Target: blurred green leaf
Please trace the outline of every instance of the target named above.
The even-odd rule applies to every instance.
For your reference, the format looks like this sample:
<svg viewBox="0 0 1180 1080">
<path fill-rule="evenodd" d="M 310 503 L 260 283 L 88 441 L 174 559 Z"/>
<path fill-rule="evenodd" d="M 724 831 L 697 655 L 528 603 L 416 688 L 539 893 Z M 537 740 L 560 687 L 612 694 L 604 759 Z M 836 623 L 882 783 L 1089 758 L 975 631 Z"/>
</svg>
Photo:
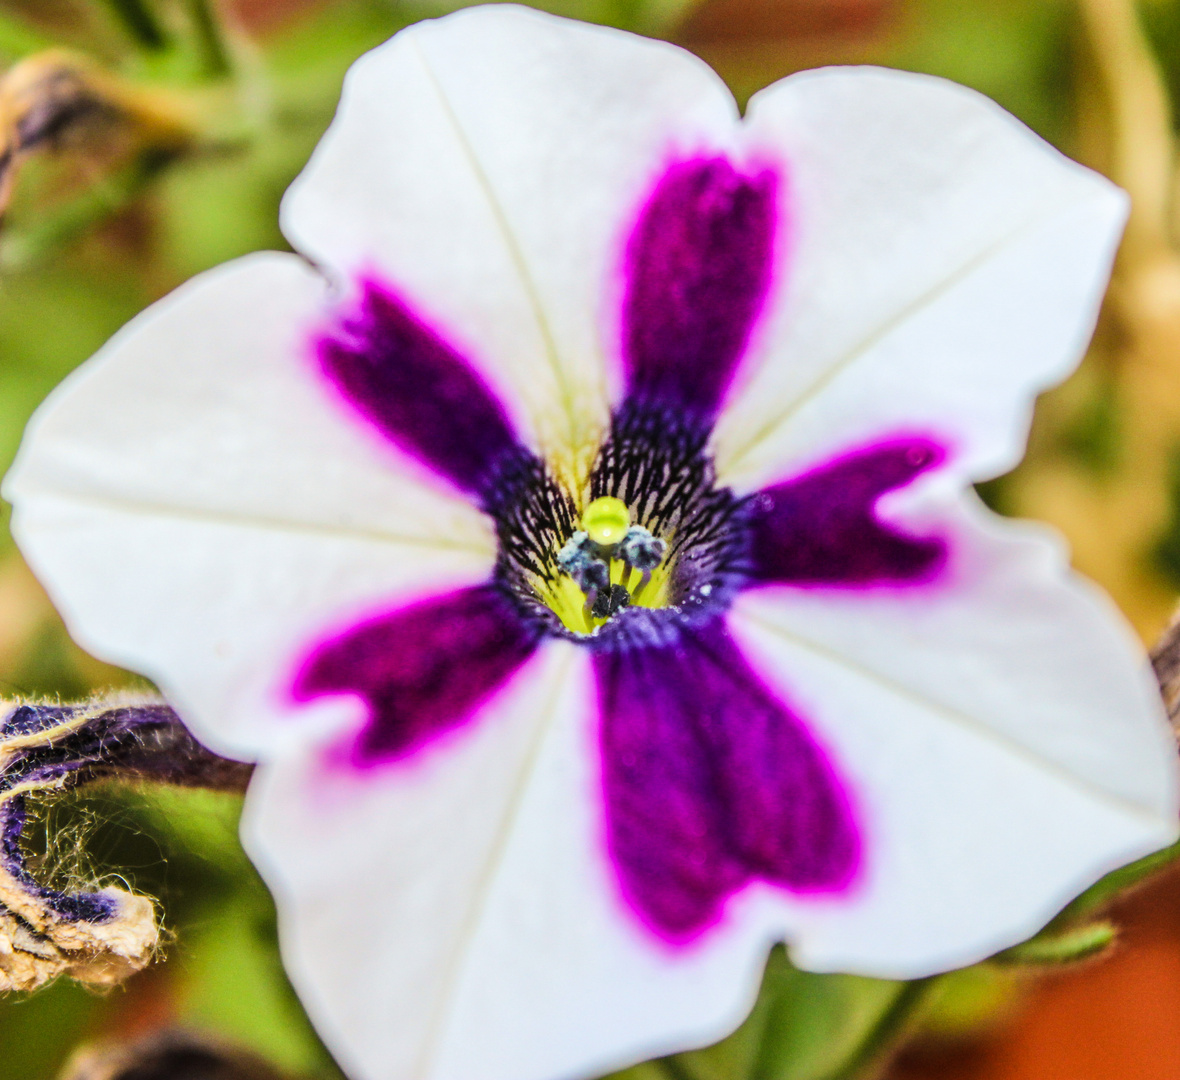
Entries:
<svg viewBox="0 0 1180 1080">
<path fill-rule="evenodd" d="M 618 1073 L 613 1074 L 604 1080 L 675 1080 L 662 1063 L 652 1061 L 643 1063 Z"/>
<path fill-rule="evenodd" d="M 287 981 L 278 953 L 276 922 L 267 896 L 246 892 L 208 912 L 204 920 L 184 926 L 175 962 L 179 968 L 178 1010 L 184 1025 L 216 1032 L 235 1043 L 254 1050 L 286 1071 L 302 1076 L 333 1077 L 340 1075 L 316 1036 Z"/>
<path fill-rule="evenodd" d="M 0 272 L 18 270 L 49 261 L 65 248 L 75 243 L 87 232 L 125 207 L 151 183 L 173 159 L 171 154 L 145 152 L 129 165 L 93 184 L 81 194 L 64 205 L 36 216 L 22 228 L 9 229 L 0 238 Z"/>
<path fill-rule="evenodd" d="M 1114 387 L 1108 379 L 1102 381 L 1060 434 L 1062 449 L 1095 475 L 1107 475 L 1119 464 L 1122 436 L 1117 398 Z"/>
<path fill-rule="evenodd" d="M 1180 100 L 1180 2 L 1176 0 L 1146 0 L 1138 5 L 1143 27 L 1159 64 L 1173 107 L 1173 123 L 1180 128 L 1180 109 L 1176 108 Z"/>
<path fill-rule="evenodd" d="M 186 0 L 187 11 L 193 50 L 197 58 L 200 71 L 205 77 L 214 79 L 228 76 L 232 70 L 230 52 L 217 11 L 213 6 L 213 0 Z"/>
<path fill-rule="evenodd" d="M 1025 972 L 1020 968 L 987 961 L 946 973 L 937 978 L 921 1015 L 921 1032 L 941 1037 L 960 1038 L 978 1033 L 980 1028 L 991 1023 L 1012 1006 L 1025 979 Z"/>
<path fill-rule="evenodd" d="M 84 259 L 74 256 L 32 273 L 0 275 L 0 471 L 6 471 L 15 453 L 28 418 L 39 403 L 69 371 L 89 355 L 142 306 L 145 299 L 143 283 L 130 273 L 99 272 Z M 10 547 L 6 528 L 0 542 L 5 547 Z M 2 510 L 7 521 L 7 506 Z"/>
<path fill-rule="evenodd" d="M 288 982 L 279 957 L 276 916 L 271 896 L 243 851 L 238 836 L 242 799 L 225 793 L 146 787 L 140 794 L 136 816 L 162 845 L 162 864 L 169 878 L 158 887 L 175 940 L 168 963 L 174 975 L 177 1019 L 186 1026 L 218 1032 L 235 1043 L 252 1049 L 292 1074 L 331 1078 L 339 1075 L 306 1018 Z"/>
<path fill-rule="evenodd" d="M 34 28 L 18 15 L 0 10 L 0 57 L 9 62 L 17 60 L 37 51 L 50 47 L 53 43 L 51 38 Z"/>
<path fill-rule="evenodd" d="M 0 1043 L 2 1058 L 1 1075 L 7 1080 L 54 1080 L 77 1043 L 95 1028 L 105 1009 L 106 1001 L 68 981 L 59 981 L 29 996 L 0 998 Z"/>
<path fill-rule="evenodd" d="M 887 61 L 893 66 L 945 77 L 985 93 L 1058 147 L 1067 142 L 1072 114 L 1072 38 L 1076 15 L 1070 0 L 912 0 L 906 7 L 904 31 Z"/>
</svg>

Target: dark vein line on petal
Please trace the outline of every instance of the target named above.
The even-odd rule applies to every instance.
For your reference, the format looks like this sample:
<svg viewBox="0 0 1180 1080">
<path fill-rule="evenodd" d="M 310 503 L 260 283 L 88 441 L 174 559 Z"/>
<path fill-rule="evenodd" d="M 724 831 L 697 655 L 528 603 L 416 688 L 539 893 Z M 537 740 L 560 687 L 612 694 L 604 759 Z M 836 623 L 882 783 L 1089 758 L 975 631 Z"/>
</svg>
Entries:
<svg viewBox="0 0 1180 1080">
<path fill-rule="evenodd" d="M 1168 822 L 1164 815 L 1115 793 L 1055 762 L 970 714 L 930 699 L 918 690 L 896 681 L 829 647 L 785 628 L 763 615 L 743 610 L 738 612 L 739 618 L 749 620 L 788 643 L 829 661 L 894 695 L 937 715 L 1012 754 L 1072 787 L 1142 821 L 1149 821 L 1157 825 Z"/>
<path fill-rule="evenodd" d="M 996 256 L 1034 231 L 1037 227 L 1076 205 L 1052 206 L 1052 214 L 1043 214 L 1047 204 L 1041 206 L 1001 238 L 969 258 L 948 276 L 943 278 L 896 314 L 871 331 L 844 354 L 829 365 L 775 416 L 766 422 L 743 444 L 728 456 L 724 464 L 724 472 L 731 475 L 746 457 L 763 442 L 773 435 L 814 400 L 830 385 L 907 321 L 935 303 Z M 768 356 L 766 363 L 773 362 Z"/>
</svg>

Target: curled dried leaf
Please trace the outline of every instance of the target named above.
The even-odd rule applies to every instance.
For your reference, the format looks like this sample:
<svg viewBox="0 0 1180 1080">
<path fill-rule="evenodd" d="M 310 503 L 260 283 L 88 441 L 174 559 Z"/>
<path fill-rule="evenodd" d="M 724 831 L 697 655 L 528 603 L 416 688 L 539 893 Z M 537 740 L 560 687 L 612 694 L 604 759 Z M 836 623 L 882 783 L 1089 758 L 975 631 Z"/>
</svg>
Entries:
<svg viewBox="0 0 1180 1080">
<path fill-rule="evenodd" d="M 100 923 L 73 919 L 54 911 L 47 903 L 35 901 L 12 875 L 0 870 L 0 991 L 32 991 L 62 974 L 94 987 L 111 987 L 147 965 L 156 953 L 160 936 L 153 903 L 147 898 L 112 888 L 97 894 L 107 903 L 109 915 Z"/>
</svg>

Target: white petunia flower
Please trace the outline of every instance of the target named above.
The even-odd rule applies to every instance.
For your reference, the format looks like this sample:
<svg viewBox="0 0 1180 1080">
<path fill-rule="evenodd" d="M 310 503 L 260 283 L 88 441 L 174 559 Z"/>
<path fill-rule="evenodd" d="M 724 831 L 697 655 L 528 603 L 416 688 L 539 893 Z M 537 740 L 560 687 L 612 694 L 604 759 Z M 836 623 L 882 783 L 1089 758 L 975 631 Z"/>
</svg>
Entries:
<svg viewBox="0 0 1180 1080">
<path fill-rule="evenodd" d="M 285 959 L 311 1014 L 347 1069 L 364 1080 L 546 1080 L 584 1076 L 723 1036 L 749 1010 L 769 944 L 784 939 L 803 968 L 909 978 L 972 962 L 1033 933 L 1070 897 L 1104 872 L 1177 836 L 1177 764 L 1153 679 L 1111 604 L 1068 571 L 1060 544 L 1042 529 L 995 519 L 969 488 L 1019 460 L 1035 394 L 1072 369 L 1090 333 L 1126 208 L 1111 184 L 1064 159 L 987 100 L 942 80 L 866 68 L 795 75 L 756 95 L 743 119 L 718 78 L 674 46 L 499 5 L 415 25 L 355 64 L 337 118 L 283 206 L 284 229 L 303 256 L 261 253 L 205 274 L 143 314 L 61 387 L 37 414 L 7 485 L 17 538 L 80 641 L 99 656 L 151 675 L 212 747 L 262 761 L 249 798 L 245 840 L 279 898 Z"/>
</svg>

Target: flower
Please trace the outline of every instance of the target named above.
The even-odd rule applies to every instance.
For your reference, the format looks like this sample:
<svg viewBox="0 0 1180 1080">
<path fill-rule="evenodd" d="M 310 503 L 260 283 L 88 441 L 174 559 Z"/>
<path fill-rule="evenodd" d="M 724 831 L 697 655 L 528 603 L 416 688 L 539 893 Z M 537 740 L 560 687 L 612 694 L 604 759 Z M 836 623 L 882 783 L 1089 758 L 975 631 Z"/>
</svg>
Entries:
<svg viewBox="0 0 1180 1080">
<path fill-rule="evenodd" d="M 970 493 L 971 482 L 1008 470 L 1020 456 L 1034 393 L 1068 373 L 1090 332 L 1126 208 L 1117 189 L 1061 157 L 980 96 L 936 79 L 865 68 L 795 75 L 754 96 L 743 120 L 711 71 L 676 47 L 499 5 L 412 26 L 353 67 L 336 120 L 283 205 L 284 230 L 302 255 L 257 254 L 199 277 L 134 321 L 41 408 L 7 482 L 18 540 L 83 645 L 155 678 L 203 740 L 262 762 L 249 796 L 244 837 L 279 899 L 286 964 L 322 1034 L 358 1078 L 514 1080 L 583 1076 L 724 1035 L 749 1008 L 769 943 L 785 938 L 803 967 L 911 978 L 975 960 L 1030 934 L 1087 882 L 1177 835 L 1176 757 L 1144 659 L 1106 600 L 1068 571 L 1060 544 L 1041 528 L 997 520 Z"/>
</svg>

